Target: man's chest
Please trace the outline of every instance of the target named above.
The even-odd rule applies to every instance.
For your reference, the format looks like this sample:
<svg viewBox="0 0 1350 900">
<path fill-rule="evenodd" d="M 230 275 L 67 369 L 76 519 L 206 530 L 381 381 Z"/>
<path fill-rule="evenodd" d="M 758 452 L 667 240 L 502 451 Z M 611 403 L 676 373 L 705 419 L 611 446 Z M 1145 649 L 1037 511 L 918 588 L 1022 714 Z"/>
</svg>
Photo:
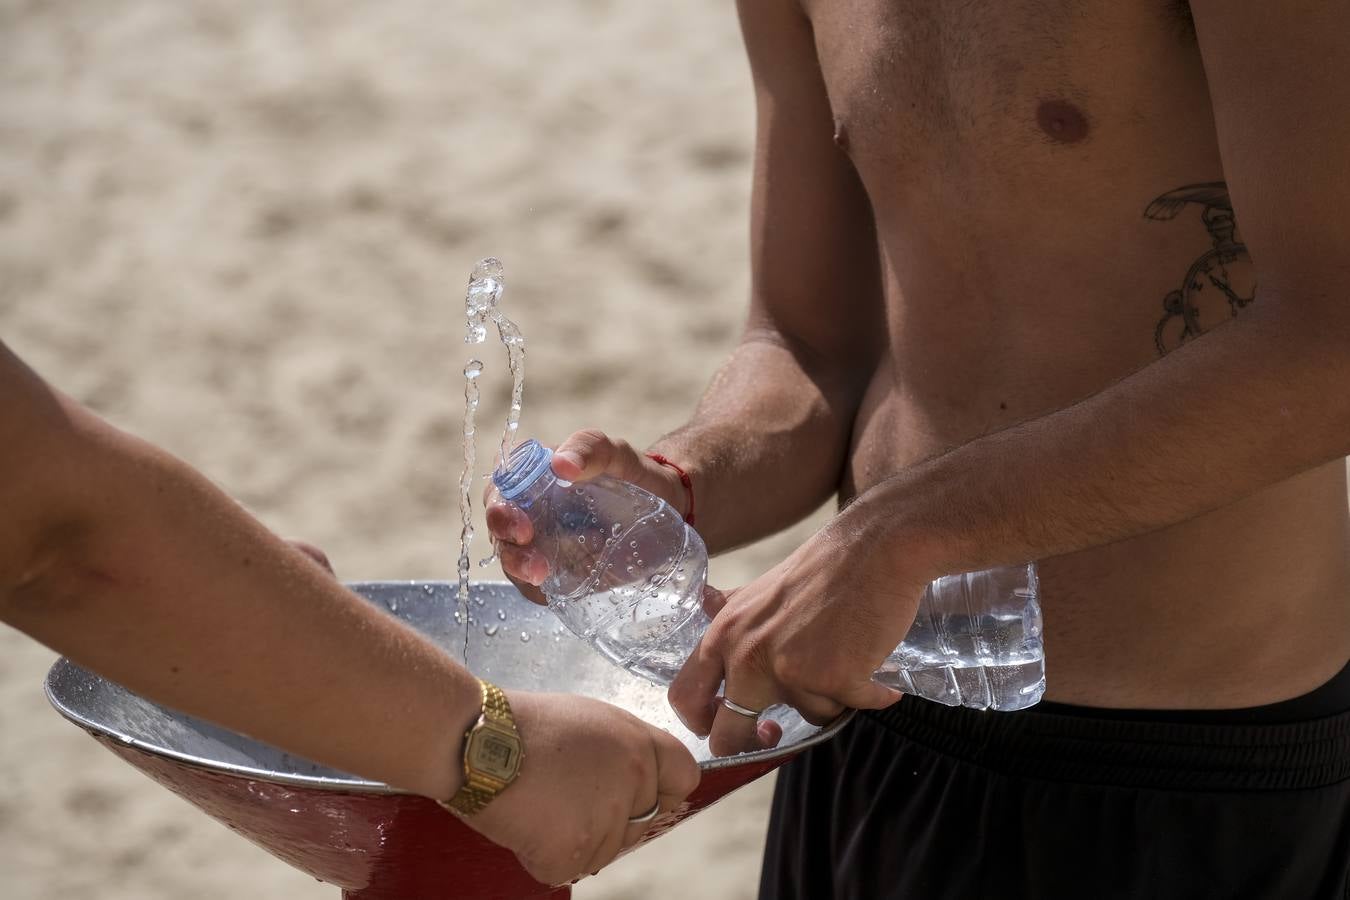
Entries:
<svg viewBox="0 0 1350 900">
<path fill-rule="evenodd" d="M 1015 167 L 1051 158 L 1064 148 L 1094 146 L 1133 151 L 1137 137 L 1172 132 L 1182 140 L 1197 123 L 1203 134 L 1212 129 L 1199 54 L 1184 7 L 1171 0 L 844 0 L 806 0 L 839 143 L 853 158 L 865 180 L 882 172 L 892 182 L 909 171 L 919 177 L 976 160 Z"/>
</svg>

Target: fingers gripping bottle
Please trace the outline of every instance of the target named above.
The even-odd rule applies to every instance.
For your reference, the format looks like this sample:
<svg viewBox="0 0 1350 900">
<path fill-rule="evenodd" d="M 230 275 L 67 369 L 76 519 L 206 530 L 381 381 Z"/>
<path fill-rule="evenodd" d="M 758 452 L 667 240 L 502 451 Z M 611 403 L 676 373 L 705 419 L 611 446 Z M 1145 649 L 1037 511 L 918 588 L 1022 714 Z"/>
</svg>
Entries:
<svg viewBox="0 0 1350 900">
<path fill-rule="evenodd" d="M 670 683 L 710 623 L 701 605 L 709 558 L 702 539 L 668 503 L 635 485 L 605 476 L 577 485 L 558 478 L 551 469 L 552 452 L 532 439 L 516 447 L 505 466 L 492 475 L 501 497 L 527 513 L 534 528 L 534 546 L 549 562 L 549 574 L 541 586 L 550 608 L 570 630 L 620 666 L 661 684 Z"/>
<path fill-rule="evenodd" d="M 550 607 L 567 627 L 620 667 L 660 684 L 669 684 L 711 624 L 701 604 L 707 571 L 707 550 L 701 538 L 669 504 L 635 485 L 605 476 L 577 485 L 558 478 L 551 469 L 552 452 L 532 439 L 518 446 L 492 478 L 502 498 L 523 510 L 533 523 L 535 548 L 549 561 L 549 575 L 541 586 Z M 876 680 L 900 690 L 949 705 L 1012 710 L 1034 705 L 1044 693 L 1044 659 L 1035 567 L 1028 566 L 942 577 L 925 589 L 913 627 L 875 675 Z"/>
</svg>

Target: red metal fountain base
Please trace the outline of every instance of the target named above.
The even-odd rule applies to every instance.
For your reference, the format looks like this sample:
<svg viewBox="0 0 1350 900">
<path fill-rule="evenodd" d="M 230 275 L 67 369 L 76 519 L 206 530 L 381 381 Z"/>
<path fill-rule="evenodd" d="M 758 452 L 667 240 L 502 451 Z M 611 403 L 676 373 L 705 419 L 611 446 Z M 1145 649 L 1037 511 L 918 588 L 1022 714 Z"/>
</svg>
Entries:
<svg viewBox="0 0 1350 900">
<path fill-rule="evenodd" d="M 512 853 L 491 842 L 428 799 L 410 795 L 354 792 L 283 785 L 187 765 L 95 735 L 113 753 L 242 835 L 288 863 L 342 889 L 345 900 L 450 900 L 469 897 L 475 900 L 564 900 L 572 895 L 569 887 L 555 888 L 537 882 L 526 873 Z M 691 815 L 780 765 L 785 757 L 704 771 L 700 786 L 678 810 L 654 820 L 642 843 L 652 840 Z"/>
</svg>

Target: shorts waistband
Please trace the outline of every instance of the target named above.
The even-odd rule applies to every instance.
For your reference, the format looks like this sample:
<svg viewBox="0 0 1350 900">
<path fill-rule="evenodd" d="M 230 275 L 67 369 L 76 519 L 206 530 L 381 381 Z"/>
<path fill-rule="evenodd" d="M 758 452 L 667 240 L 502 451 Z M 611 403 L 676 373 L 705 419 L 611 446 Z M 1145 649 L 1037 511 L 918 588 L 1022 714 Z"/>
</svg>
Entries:
<svg viewBox="0 0 1350 900">
<path fill-rule="evenodd" d="M 1040 711 L 1038 707 L 1016 712 L 979 711 L 908 697 L 888 709 L 861 713 L 860 722 L 869 722 L 949 756 L 1007 774 L 1059 781 L 1176 790 L 1285 790 L 1321 787 L 1350 779 L 1350 712 L 1301 722 L 1270 724 L 1223 724 L 1127 720 Z"/>
</svg>

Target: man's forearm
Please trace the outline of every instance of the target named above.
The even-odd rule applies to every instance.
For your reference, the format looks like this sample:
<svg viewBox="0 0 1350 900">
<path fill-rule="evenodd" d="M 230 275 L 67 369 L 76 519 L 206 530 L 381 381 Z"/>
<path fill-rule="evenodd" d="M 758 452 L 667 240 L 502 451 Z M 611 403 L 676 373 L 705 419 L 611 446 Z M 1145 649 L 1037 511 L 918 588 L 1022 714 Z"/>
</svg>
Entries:
<svg viewBox="0 0 1350 900">
<path fill-rule="evenodd" d="M 698 529 L 712 552 L 720 552 L 781 530 L 809 514 L 836 492 L 846 459 L 849 437 L 861 389 L 856 376 L 833 374 L 827 366 L 811 367 L 779 339 L 751 337 L 741 344 L 711 382 L 691 422 L 661 439 L 652 447 L 691 472 L 695 492 Z"/>
<path fill-rule="evenodd" d="M 1175 524 L 1235 501 L 1266 486 L 1350 452 L 1350 315 L 1314 317 L 1295 307 L 1296 299 L 1265 291 L 1260 301 L 1236 320 L 1077 405 L 977 440 L 904 472 L 866 492 L 836 523 L 842 536 L 863 529 L 920 550 L 899 563 L 924 565 L 928 570 L 911 573 L 923 577 L 1036 559 L 1104 544 Z"/>
</svg>

